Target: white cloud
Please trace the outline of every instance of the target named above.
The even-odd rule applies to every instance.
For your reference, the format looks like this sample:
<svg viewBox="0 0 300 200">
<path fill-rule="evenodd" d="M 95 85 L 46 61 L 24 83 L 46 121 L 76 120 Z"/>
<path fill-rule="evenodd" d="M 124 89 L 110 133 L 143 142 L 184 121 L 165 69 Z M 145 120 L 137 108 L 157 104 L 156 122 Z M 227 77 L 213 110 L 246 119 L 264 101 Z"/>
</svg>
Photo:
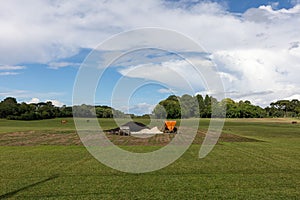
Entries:
<svg viewBox="0 0 300 200">
<path fill-rule="evenodd" d="M 173 60 L 160 63 L 150 63 L 127 67 L 119 70 L 122 75 L 133 78 L 140 78 L 157 81 L 163 85 L 171 86 L 175 88 L 175 90 L 193 91 L 194 90 L 205 87 L 204 83 L 201 76 L 202 74 L 198 71 L 203 71 L 205 67 L 210 66 L 204 61 L 200 59 L 194 62 L 199 64 L 196 66 L 191 65 L 190 63 L 184 60 Z"/>
<path fill-rule="evenodd" d="M 0 76 L 16 75 L 21 74 L 18 72 L 15 71 L 17 70 L 21 70 L 27 68 L 24 66 L 20 66 L 4 65 L 0 65 Z"/>
<path fill-rule="evenodd" d="M 63 103 L 58 100 L 47 100 L 44 102 L 50 102 L 48 101 L 52 102 L 53 105 L 59 107 L 61 107 L 65 104 Z"/>
<path fill-rule="evenodd" d="M 70 56 L 76 54 L 80 48 L 84 47 L 89 48 L 93 48 L 98 44 L 112 35 L 122 31 L 142 27 L 160 27 L 172 29 L 182 32 L 191 36 L 202 43 L 207 40 L 207 42 L 218 46 L 222 43 L 227 43 L 227 40 L 214 40 L 217 38 L 225 38 L 230 39 L 229 43 L 238 38 L 238 34 L 230 32 L 232 31 L 226 27 L 229 25 L 239 24 L 238 20 L 226 13 L 220 5 L 216 3 L 199 3 L 192 7 L 187 9 L 176 7 L 167 7 L 165 2 L 159 0 L 143 2 L 143 4 L 137 6 L 136 1 L 132 0 L 120 1 L 89 1 L 75 0 L 71 2 L 51 1 L 42 1 L 28 0 L 25 6 L 16 1 L 11 1 L 1 2 L 0 12 L 1 14 L 0 24 L 2 28 L 0 35 L 1 46 L 0 51 L 0 61 L 7 63 L 34 62 L 51 62 L 56 59 Z"/>
<path fill-rule="evenodd" d="M 33 98 L 26 103 L 30 104 L 34 103 L 35 104 L 41 102 L 39 98 L 34 98 L 36 97 Z"/>
<path fill-rule="evenodd" d="M 293 0 L 294 8 L 275 10 L 276 4 L 253 8 L 240 15 L 227 12 L 223 6 L 205 1 L 201 2 L 187 8 L 183 1 L 176 3 L 160 1 L 144 1 L 142 5 L 133 0 L 117 1 L 91 1 L 75 0 L 71 2 L 65 1 L 42 1 L 30 0 L 23 4 L 18 1 L 1 1 L 0 11 L 1 15 L 0 20 L 1 31 L 0 36 L 0 61 L 7 65 L 16 65 L 23 62 L 35 62 L 52 63 L 53 68 L 65 67 L 67 63 L 57 63 L 53 61 L 76 54 L 80 48 L 92 48 L 111 35 L 126 30 L 142 27 L 160 27 L 178 31 L 190 37 L 207 49 L 218 66 L 227 92 L 235 92 L 235 99 L 247 94 L 252 94 L 249 98 L 259 104 L 278 98 L 285 98 L 299 93 L 300 53 L 299 43 L 300 39 L 300 6 L 298 0 Z M 172 86 L 180 87 L 181 76 L 188 77 L 194 88 L 203 87 L 203 83 L 199 82 L 198 77 L 193 77 L 193 71 L 187 70 L 186 64 L 170 61 L 169 63 L 165 62 L 161 65 L 155 64 L 136 64 L 120 72 L 128 77 L 143 78 L 165 82 Z M 145 71 L 151 69 L 156 73 L 154 77 L 150 77 Z M 117 47 L 121 50 L 127 45 L 126 40 Z M 170 77 L 166 75 L 171 71 L 176 71 L 177 75 Z M 172 68 L 164 65 L 172 63 Z M 263 93 L 267 91 L 272 91 L 272 93 Z M 169 45 L 176 45 L 176 42 Z"/>
<path fill-rule="evenodd" d="M 291 100 L 296 99 L 300 100 L 300 94 L 295 94 L 286 98 L 284 99 L 288 100 Z"/>
<path fill-rule="evenodd" d="M 63 106 L 64 104 L 61 102 L 57 100 L 48 100 L 42 101 L 38 98 L 35 97 L 33 98 L 26 103 L 32 104 L 30 103 L 34 103 L 37 104 L 35 103 L 46 102 L 52 102 L 53 105 L 59 107 Z"/>
<path fill-rule="evenodd" d="M 11 1 L 1 2 L 0 12 L 1 16 L 0 22 L 2 29 L 0 34 L 1 46 L 1 60 L 9 62 L 32 61 L 51 61 L 56 58 L 69 56 L 78 52 L 78 48 L 85 47 L 94 47 L 112 34 L 125 30 L 141 27 L 160 27 L 172 29 L 187 34 L 210 50 L 230 48 L 234 48 L 246 44 L 255 46 L 262 41 L 255 39 L 255 35 L 267 31 L 272 33 L 274 27 L 267 27 L 263 24 L 253 22 L 251 17 L 254 17 L 271 20 L 276 24 L 275 29 L 279 28 L 286 31 L 289 35 L 299 32 L 295 23 L 298 19 L 299 7 L 289 9 L 273 10 L 271 6 L 262 6 L 259 8 L 250 9 L 247 14 L 241 17 L 226 12 L 223 7 L 216 3 L 204 2 L 196 4 L 187 9 L 175 3 L 171 3 L 167 4 L 163 1 L 149 1 L 137 6 L 136 2 L 132 0 L 122 1 L 89 1 L 75 0 L 71 2 L 47 1 L 39 1 L 29 0 L 25 6 L 16 1 Z M 291 21 L 282 23 L 280 16 Z M 278 36 L 278 31 L 273 33 Z M 81 11 L 75 8 L 81 7 Z M 285 26 L 276 26 L 280 24 Z M 183 1 L 180 5 L 184 5 Z M 267 28 L 271 28 L 270 32 Z"/>
<path fill-rule="evenodd" d="M 129 113 L 133 113 L 139 115 L 147 114 L 151 114 L 151 113 L 153 110 L 155 106 L 156 105 L 152 105 L 144 102 L 143 103 L 139 103 L 135 105 L 130 107 L 129 109 Z"/>
<path fill-rule="evenodd" d="M 172 94 L 176 93 L 176 91 L 169 88 L 162 88 L 158 90 L 159 93 L 166 94 Z"/>
<path fill-rule="evenodd" d="M 26 96 L 27 98 L 28 92 L 29 91 L 21 90 L 13 90 L 5 88 L 0 88 L 0 97 L 14 97 L 19 98 L 17 97 L 22 97 Z"/>
<path fill-rule="evenodd" d="M 291 0 L 291 3 L 294 5 L 300 4 L 300 0 Z"/>
<path fill-rule="evenodd" d="M 219 75 L 222 80 L 223 78 L 223 81 L 228 81 L 232 83 L 232 82 L 237 81 L 237 78 L 229 73 L 223 72 L 218 72 Z"/>
<path fill-rule="evenodd" d="M 223 66 L 221 70 L 230 71 L 230 76 L 234 75 L 234 79 L 223 79 L 227 91 L 235 91 L 237 94 L 229 94 L 228 97 L 234 97 L 243 99 L 248 98 L 253 102 L 264 106 L 271 101 L 278 99 L 282 99 L 295 93 L 299 93 L 300 89 L 298 89 L 300 82 L 298 75 L 300 72 L 300 64 L 297 63 L 297 59 L 286 50 L 279 51 L 275 52 L 270 50 L 255 49 L 251 50 L 221 51 L 217 52 L 213 55 L 217 61 L 223 63 Z M 248 96 L 244 94 L 250 94 Z"/>
<path fill-rule="evenodd" d="M 24 69 L 27 67 L 23 66 L 16 66 L 4 65 L 0 65 L 0 70 L 9 70 L 7 71 L 18 70 Z"/>
<path fill-rule="evenodd" d="M 18 75 L 20 73 L 14 72 L 0 72 L 0 76 L 14 75 Z"/>
<path fill-rule="evenodd" d="M 46 99 L 57 98 L 57 99 L 65 94 L 62 93 L 54 92 L 45 92 L 45 93 L 33 91 L 25 90 L 18 90 L 9 88 L 1 87 L 0 85 L 0 98 L 11 97 L 15 97 L 20 102 L 36 102 L 45 101 Z"/>
<path fill-rule="evenodd" d="M 71 66 L 76 67 L 80 65 L 79 63 L 63 62 L 52 62 L 48 64 L 49 68 L 54 69 L 58 69 L 66 67 L 70 67 Z"/>
<path fill-rule="evenodd" d="M 273 9 L 277 9 L 279 5 L 279 2 L 271 2 L 271 6 Z"/>
</svg>

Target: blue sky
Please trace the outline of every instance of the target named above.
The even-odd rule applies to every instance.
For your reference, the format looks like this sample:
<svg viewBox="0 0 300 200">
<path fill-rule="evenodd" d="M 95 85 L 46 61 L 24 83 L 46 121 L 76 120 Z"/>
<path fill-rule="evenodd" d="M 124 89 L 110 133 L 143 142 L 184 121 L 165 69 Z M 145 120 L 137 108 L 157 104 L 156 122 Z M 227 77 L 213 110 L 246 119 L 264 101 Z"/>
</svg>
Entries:
<svg viewBox="0 0 300 200">
<path fill-rule="evenodd" d="M 100 44 L 113 36 L 122 32 L 145 27 L 154 27 L 176 31 L 190 38 L 204 48 L 202 52 L 185 51 L 179 50 L 180 54 L 191 58 L 203 68 L 211 61 L 218 69 L 217 73 L 221 78 L 224 85 L 224 95 L 238 101 L 248 99 L 256 105 L 267 106 L 270 102 L 280 99 L 287 99 L 300 98 L 300 28 L 300 1 L 294 0 L 266 1 L 250 0 L 198 1 L 194 0 L 164 1 L 160 0 L 148 1 L 138 5 L 132 0 L 118 1 L 90 1 L 76 0 L 68 2 L 54 1 L 38 1 L 30 0 L 24 5 L 16 0 L 0 2 L 0 101 L 8 96 L 16 97 L 18 101 L 31 102 L 46 101 L 50 100 L 56 105 L 72 105 L 73 87 L 81 65 L 89 54 Z M 201 78 L 195 76 L 186 64 L 183 59 L 169 52 L 151 49 L 134 52 L 128 54 L 111 64 L 104 72 L 98 85 L 95 97 L 96 104 L 112 105 L 124 111 L 139 114 L 149 113 L 155 104 L 172 94 L 180 95 L 187 93 L 193 95 L 197 93 L 204 94 L 219 95 L 208 89 Z M 105 47 L 99 53 L 99 63 L 104 62 L 106 58 L 118 51 L 125 51 L 124 45 L 128 45 L 125 41 L 116 48 Z M 176 75 L 172 74 L 172 70 L 182 75 L 191 85 L 193 91 L 188 90 L 180 85 Z M 138 83 L 142 86 L 137 88 L 127 97 L 125 84 Z M 121 83 L 119 94 L 114 94 L 116 86 Z"/>
<path fill-rule="evenodd" d="M 225 1 L 228 6 L 228 10 L 231 12 L 233 12 L 242 13 L 246 11 L 250 8 L 257 8 L 262 5 L 269 5 L 273 6 L 273 8 L 278 10 L 284 8 L 289 9 L 293 7 L 295 5 L 296 1 L 286 0 L 273 1 L 265 0 L 246 0 L 242 1 L 238 0 L 227 0 L 229 1 Z M 216 1 L 214 2 L 218 2 L 220 1 Z"/>
<path fill-rule="evenodd" d="M 294 7 L 295 4 L 297 4 L 297 1 L 289 0 L 277 0 L 279 1 L 273 0 L 213 0 L 209 2 L 215 2 L 223 6 L 227 10 L 230 12 L 241 13 L 245 12 L 246 11 L 251 8 L 257 8 L 262 5 L 269 5 L 273 6 L 274 9 L 280 9 L 284 8 L 288 9 Z M 196 4 L 200 2 L 201 2 L 201 0 L 197 1 L 197 0 L 193 1 L 183 1 L 186 3 L 185 6 L 195 5 Z M 179 0 L 170 0 L 166 2 L 172 2 L 170 3 L 177 2 L 183 2 Z"/>
</svg>

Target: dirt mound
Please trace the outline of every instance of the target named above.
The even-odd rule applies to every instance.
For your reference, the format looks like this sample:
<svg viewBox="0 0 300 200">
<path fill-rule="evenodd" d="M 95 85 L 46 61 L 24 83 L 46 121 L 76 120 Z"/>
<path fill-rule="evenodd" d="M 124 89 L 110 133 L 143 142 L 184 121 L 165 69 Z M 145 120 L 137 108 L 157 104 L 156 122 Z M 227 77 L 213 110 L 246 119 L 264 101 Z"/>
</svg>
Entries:
<svg viewBox="0 0 300 200">
<path fill-rule="evenodd" d="M 142 123 L 138 122 L 134 122 L 130 121 L 132 122 L 128 122 L 120 126 L 125 126 L 129 127 L 130 131 L 135 132 L 141 131 L 141 130 L 145 129 L 149 129 L 149 127 Z M 119 127 L 112 129 L 104 131 L 107 132 L 114 133 L 119 131 L 120 129 L 120 127 Z"/>
<path fill-rule="evenodd" d="M 135 132 L 137 132 L 143 129 L 149 129 L 149 127 L 148 127 L 142 123 L 138 122 L 129 122 L 122 125 L 123 126 L 128 126 L 130 129 L 130 131 Z"/>
</svg>

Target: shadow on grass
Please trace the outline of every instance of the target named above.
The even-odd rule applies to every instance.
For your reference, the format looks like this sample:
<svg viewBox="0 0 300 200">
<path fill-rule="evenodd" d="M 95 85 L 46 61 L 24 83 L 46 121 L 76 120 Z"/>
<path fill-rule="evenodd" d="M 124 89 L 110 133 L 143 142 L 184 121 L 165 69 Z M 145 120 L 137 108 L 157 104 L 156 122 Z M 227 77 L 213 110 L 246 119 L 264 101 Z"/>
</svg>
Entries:
<svg viewBox="0 0 300 200">
<path fill-rule="evenodd" d="M 39 184 L 44 183 L 51 180 L 58 178 L 60 176 L 57 174 L 55 175 L 53 175 L 49 177 L 48 178 L 34 183 L 21 188 L 8 193 L 4 194 L 0 196 L 0 199 L 4 199 L 9 198 L 18 193 L 19 192 L 26 190 L 35 186 Z"/>
</svg>

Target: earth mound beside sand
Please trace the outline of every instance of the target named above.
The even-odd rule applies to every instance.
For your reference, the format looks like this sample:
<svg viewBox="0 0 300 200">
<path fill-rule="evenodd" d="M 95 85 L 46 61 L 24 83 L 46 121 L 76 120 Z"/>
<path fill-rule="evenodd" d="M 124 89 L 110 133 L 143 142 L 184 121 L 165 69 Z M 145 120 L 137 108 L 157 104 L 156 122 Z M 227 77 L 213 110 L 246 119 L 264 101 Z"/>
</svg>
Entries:
<svg viewBox="0 0 300 200">
<path fill-rule="evenodd" d="M 129 122 L 122 125 L 123 126 L 128 126 L 130 129 L 130 131 L 135 132 L 142 131 L 140 130 L 146 129 L 150 129 L 150 128 L 142 123 L 138 122 Z"/>
<path fill-rule="evenodd" d="M 142 123 L 138 122 L 134 122 L 130 121 L 132 122 L 128 122 L 120 126 L 125 126 L 129 127 L 130 131 L 134 132 L 138 132 L 144 129 L 150 129 L 149 127 Z M 107 130 L 106 131 L 106 132 L 115 133 L 113 132 L 118 132 L 120 129 L 120 127 L 118 127 L 113 129 Z"/>
</svg>

